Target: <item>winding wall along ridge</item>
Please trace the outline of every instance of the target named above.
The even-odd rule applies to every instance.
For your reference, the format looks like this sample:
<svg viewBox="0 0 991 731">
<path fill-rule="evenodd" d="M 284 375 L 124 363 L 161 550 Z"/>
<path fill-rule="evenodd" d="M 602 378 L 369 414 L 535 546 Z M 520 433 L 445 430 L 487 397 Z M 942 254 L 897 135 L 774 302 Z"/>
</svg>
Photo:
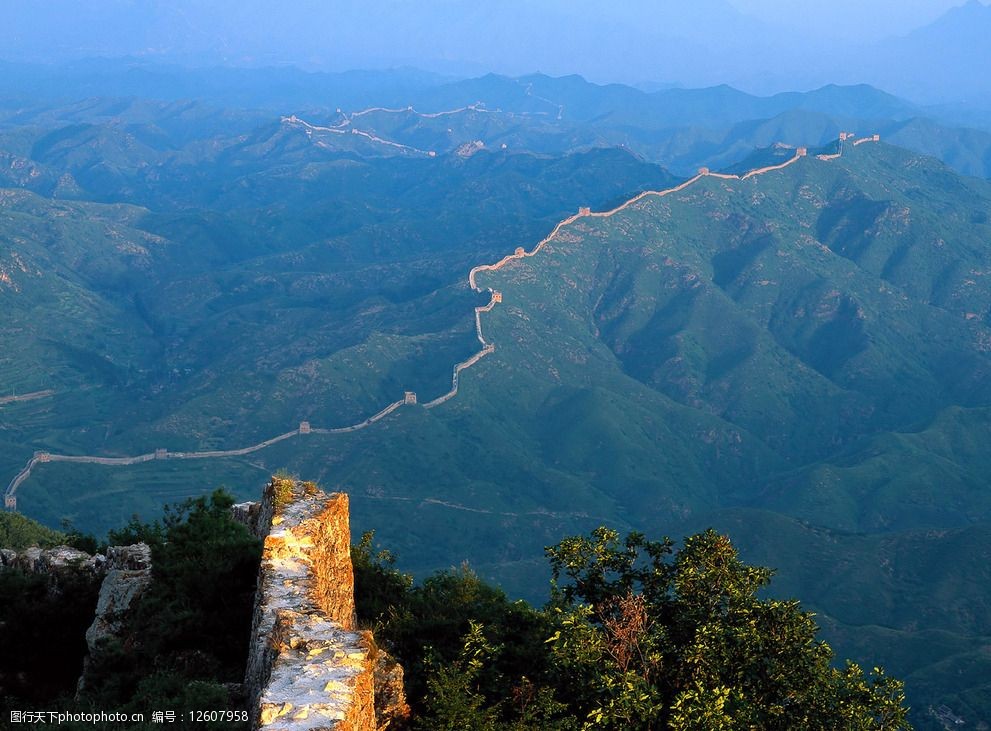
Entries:
<svg viewBox="0 0 991 731">
<path fill-rule="evenodd" d="M 489 110 L 480 102 L 455 109 L 431 113 L 417 112 L 412 105 L 405 108 L 395 108 L 373 107 L 350 113 L 339 112 L 343 115 L 343 120 L 335 125 L 326 126 L 314 125 L 294 115 L 281 117 L 282 123 L 302 128 L 311 138 L 313 132 L 324 132 L 336 134 L 349 134 L 346 128 L 350 128 L 350 133 L 361 136 L 373 142 L 415 154 L 420 154 L 431 157 L 435 156 L 436 152 L 421 149 L 383 138 L 354 126 L 353 122 L 356 118 L 373 113 L 401 114 L 405 113 L 429 119 L 469 112 L 498 113 L 499 109 Z"/>
<path fill-rule="evenodd" d="M 312 428 L 308 422 L 302 422 L 298 428 L 250 446 L 238 449 L 188 452 L 171 452 L 165 449 L 131 457 L 105 457 L 82 455 L 76 456 L 37 452 L 9 484 L 4 493 L 5 508 L 16 509 L 16 491 L 39 463 L 56 462 L 88 463 L 112 466 L 132 465 L 159 459 L 194 459 L 235 457 L 249 454 L 298 435 L 313 433 L 320 434 L 337 434 L 354 432 L 372 425 L 402 406 L 417 404 L 415 393 L 408 391 L 405 398 L 390 404 L 375 414 L 353 425 L 335 428 Z M 736 180 L 746 180 L 787 167 L 807 156 L 806 148 L 798 147 L 793 157 L 781 163 L 752 170 L 742 175 L 715 173 L 703 168 L 693 177 L 671 188 L 653 191 L 644 191 L 608 211 L 594 212 L 587 207 L 557 223 L 553 230 L 529 252 L 520 247 L 494 264 L 477 265 L 468 272 L 468 284 L 473 291 L 482 292 L 475 278 L 479 272 L 496 271 L 512 261 L 534 256 L 565 227 L 584 217 L 597 218 L 609 218 L 648 197 L 662 197 L 682 191 L 705 177 Z M 477 353 L 453 367 L 451 390 L 421 406 L 431 410 L 452 398 L 458 393 L 460 373 L 494 351 L 496 346 L 485 339 L 482 328 L 481 315 L 490 311 L 503 300 L 500 292 L 487 288 L 490 293 L 490 300 L 486 305 L 475 308 L 475 325 L 477 337 L 482 347 Z M 840 150 L 837 154 L 815 156 L 820 161 L 834 160 L 842 155 L 842 142 L 853 137 L 844 132 L 840 139 Z M 854 141 L 854 146 L 869 142 L 879 142 L 877 134 Z M 293 117 L 284 119 L 302 122 L 305 126 L 312 126 Z"/>
<path fill-rule="evenodd" d="M 27 401 L 41 398 L 53 395 L 55 391 L 51 389 L 47 389 L 13 396 L 0 397 L 0 406 L 11 403 Z"/>
</svg>

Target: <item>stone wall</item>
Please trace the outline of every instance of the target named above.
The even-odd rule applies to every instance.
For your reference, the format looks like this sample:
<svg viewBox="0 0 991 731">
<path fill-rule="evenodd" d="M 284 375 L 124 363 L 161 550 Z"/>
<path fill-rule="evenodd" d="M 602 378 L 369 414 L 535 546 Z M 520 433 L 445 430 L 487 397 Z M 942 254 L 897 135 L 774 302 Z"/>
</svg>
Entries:
<svg viewBox="0 0 991 731">
<path fill-rule="evenodd" d="M 0 548 L 0 570 L 11 569 L 37 574 L 46 574 L 54 577 L 61 571 L 71 570 L 89 573 L 97 577 L 102 577 L 106 570 L 105 557 L 99 553 L 93 556 L 68 546 L 58 546 L 47 549 L 33 547 L 18 551 Z"/>
<path fill-rule="evenodd" d="M 253 729 L 272 731 L 393 731 L 405 728 L 409 715 L 403 685 L 403 669 L 387 653 L 377 648 L 370 632 L 356 630 L 353 571 L 350 554 L 349 500 L 346 494 L 326 494 L 312 484 L 274 477 L 265 489 L 262 502 L 234 505 L 230 515 L 264 540 L 244 687 Z M 30 548 L 20 552 L 0 549 L 0 570 L 12 569 L 58 576 L 61 571 L 90 572 L 96 582 L 102 580 L 96 615 L 86 635 L 90 656 L 99 652 L 102 639 L 118 636 L 152 580 L 150 548 L 144 544 L 108 548 L 106 555 L 89 555 L 66 546 L 49 549 Z M 85 687 L 85 668 L 77 689 Z"/>
<path fill-rule="evenodd" d="M 255 521 L 257 533 L 265 537 L 245 683 L 254 728 L 275 731 L 309 731 L 319 729 L 339 731 L 375 731 L 386 726 L 375 721 L 375 679 L 378 656 L 371 633 L 355 631 L 354 582 L 351 562 L 348 497 L 344 494 L 327 495 L 310 483 L 275 477 L 266 488 L 258 510 L 238 506 L 246 521 Z"/>
</svg>

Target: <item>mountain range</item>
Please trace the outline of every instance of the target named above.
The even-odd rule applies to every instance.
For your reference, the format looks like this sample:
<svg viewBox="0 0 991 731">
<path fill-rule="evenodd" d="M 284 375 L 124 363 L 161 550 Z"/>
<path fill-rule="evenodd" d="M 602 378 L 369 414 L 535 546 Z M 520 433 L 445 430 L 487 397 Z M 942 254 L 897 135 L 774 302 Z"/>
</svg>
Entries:
<svg viewBox="0 0 991 731">
<path fill-rule="evenodd" d="M 837 5 L 831 17 L 817 22 L 761 21 L 741 12 L 725 0 L 707 0 L 682 7 L 637 1 L 604 7 L 593 2 L 506 2 L 494 5 L 438 0 L 411 5 L 383 0 L 364 4 L 360 12 L 313 2 L 298 3 L 276 14 L 266 2 L 154 2 L 137 4 L 115 0 L 61 2 L 59 12 L 45 15 L 43 33 L 35 3 L 15 0 L 0 8 L 0 39 L 8 61 L 79 61 L 88 57 L 133 57 L 180 64 L 262 66 L 303 65 L 313 69 L 388 68 L 414 63 L 447 74 L 471 76 L 486 68 L 517 76 L 540 70 L 552 74 L 578 72 L 595 79 L 633 83 L 648 81 L 694 87 L 727 83 L 759 93 L 814 88 L 832 82 L 874 84 L 922 103 L 977 103 L 991 108 L 991 85 L 979 70 L 989 66 L 986 39 L 991 33 L 991 8 L 978 0 L 969 0 L 922 27 L 887 38 L 875 13 Z M 868 41 L 844 40 L 844 26 L 876 26 Z"/>
<path fill-rule="evenodd" d="M 925 709 L 944 704 L 973 724 L 988 717 L 987 554 L 991 341 L 989 136 L 979 111 L 922 107 L 864 85 L 758 97 L 726 87 L 642 91 L 541 75 L 450 80 L 415 72 L 342 74 L 188 72 L 104 63 L 85 93 L 124 89 L 130 73 L 157 80 L 146 97 L 109 94 L 73 99 L 67 69 L 34 69 L 49 90 L 25 101 L 23 81 L 8 76 L 0 110 L 0 329 L 0 472 L 13 479 L 37 451 L 105 459 L 168 452 L 138 464 L 39 462 L 16 492 L 18 509 L 55 527 L 63 519 L 97 534 L 224 483 L 241 497 L 252 498 L 261 475 L 283 467 L 351 495 L 356 530 L 370 529 L 417 575 L 465 561 L 515 595 L 544 598 L 543 547 L 600 525 L 678 537 L 713 525 L 729 533 L 748 561 L 779 567 L 775 590 L 813 606 L 840 656 L 877 659 L 906 680 L 919 729 L 933 727 Z M 234 78 L 229 97 L 181 99 L 197 78 L 217 89 Z M 410 392 L 417 396 L 360 430 L 321 433 L 363 423 Z M 538 252 L 486 270 L 468 271 L 535 246 L 555 231 Z M 242 449 L 222 458 L 171 459 L 167 455 Z M 455 363 L 463 363 L 452 399 L 423 408 L 451 390 Z M 285 439 L 251 452 L 242 450 L 278 435 Z M 271 90 L 271 78 L 294 82 Z"/>
</svg>

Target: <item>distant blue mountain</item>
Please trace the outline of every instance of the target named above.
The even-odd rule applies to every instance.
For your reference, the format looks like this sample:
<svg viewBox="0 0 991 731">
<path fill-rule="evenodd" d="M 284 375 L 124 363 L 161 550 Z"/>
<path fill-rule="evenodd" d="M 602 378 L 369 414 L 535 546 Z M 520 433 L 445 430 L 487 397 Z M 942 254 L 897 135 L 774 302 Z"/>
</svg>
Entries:
<svg viewBox="0 0 991 731">
<path fill-rule="evenodd" d="M 698 87 L 726 84 L 763 94 L 789 89 L 811 89 L 830 83 L 868 83 L 920 102 L 991 102 L 991 43 L 991 8 L 978 0 L 972 0 L 908 35 L 860 47 L 831 41 L 823 28 L 781 30 L 739 12 L 726 0 L 693 0 L 692 4 L 629 0 L 607 6 L 594 0 L 504 0 L 485 2 L 450 0 L 335 2 L 300 0 L 277 7 L 267 0 L 67 0 L 42 5 L 31 0 L 5 0 L 0 5 L 0 58 L 53 62 L 95 57 L 125 57 L 201 66 L 267 66 L 291 64 L 311 69 L 382 68 L 410 65 L 462 76 L 479 76 L 481 68 L 515 76 L 541 71 L 554 75 L 577 73 L 591 79 L 649 83 L 651 89 L 673 84 Z M 837 16 L 837 23 L 859 23 L 856 16 Z"/>
<path fill-rule="evenodd" d="M 934 22 L 907 35 L 878 45 L 871 60 L 871 79 L 880 85 L 901 95 L 926 101 L 959 102 L 991 104 L 991 21 L 991 7 L 976 0 L 969 0 L 966 4 L 951 10 Z"/>
</svg>

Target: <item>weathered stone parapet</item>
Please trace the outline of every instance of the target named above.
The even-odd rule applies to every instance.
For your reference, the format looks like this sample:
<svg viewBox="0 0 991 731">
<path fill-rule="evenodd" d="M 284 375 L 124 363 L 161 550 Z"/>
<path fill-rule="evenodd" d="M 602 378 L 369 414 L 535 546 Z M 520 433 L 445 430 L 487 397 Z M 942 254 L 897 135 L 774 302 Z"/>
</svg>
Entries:
<svg viewBox="0 0 991 731">
<path fill-rule="evenodd" d="M 265 537 L 260 530 L 259 521 L 261 504 L 257 502 L 245 502 L 232 505 L 230 511 L 231 519 L 247 527 L 250 532 L 255 536 L 259 538 Z M 270 526 L 265 526 L 266 533 Z"/>
<path fill-rule="evenodd" d="M 266 488 L 258 513 L 257 529 L 265 534 L 245 683 L 255 729 L 306 731 L 321 729 L 340 731 L 375 731 L 374 694 L 374 644 L 369 633 L 353 631 L 355 625 L 348 500 L 345 494 L 327 495 L 311 484 L 275 477 Z"/>
<path fill-rule="evenodd" d="M 338 624 L 316 615 L 280 610 L 277 614 L 272 637 L 273 663 L 268 680 L 258 701 L 258 728 L 286 731 L 311 731 L 315 729 L 333 729 L 337 731 L 375 731 L 373 644 L 369 633 L 342 630 Z"/>
<path fill-rule="evenodd" d="M 100 554 L 92 555 L 68 546 L 57 546 L 47 549 L 33 547 L 18 551 L 0 548 L 0 569 L 12 569 L 37 574 L 47 574 L 53 577 L 61 571 L 70 570 L 87 572 L 97 576 L 102 575 L 105 569 L 105 557 Z"/>
</svg>

